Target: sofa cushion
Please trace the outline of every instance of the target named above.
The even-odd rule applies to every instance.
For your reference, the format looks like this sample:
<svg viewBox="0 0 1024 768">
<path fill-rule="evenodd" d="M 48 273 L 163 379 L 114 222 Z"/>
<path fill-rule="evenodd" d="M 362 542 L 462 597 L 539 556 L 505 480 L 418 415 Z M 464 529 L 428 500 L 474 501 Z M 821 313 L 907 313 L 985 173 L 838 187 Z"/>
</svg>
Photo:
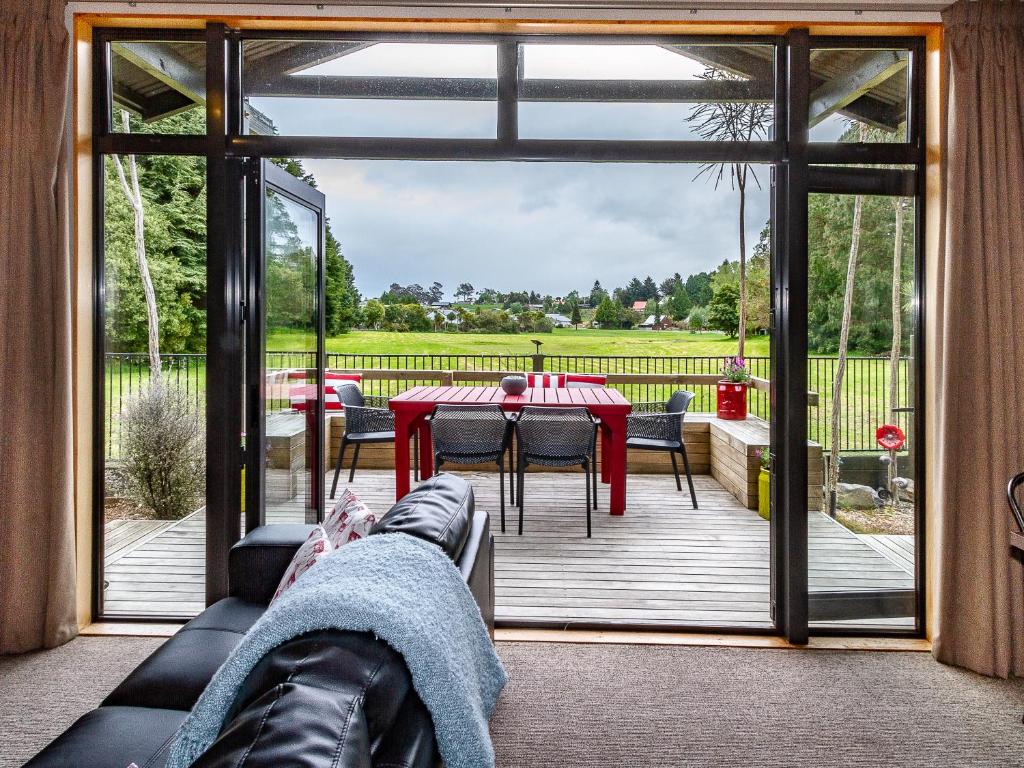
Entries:
<svg viewBox="0 0 1024 768">
<path fill-rule="evenodd" d="M 164 768 L 171 740 L 187 714 L 185 711 L 131 707 L 112 706 L 99 708 L 84 715 L 26 764 L 26 768 L 123 768 L 133 762 L 142 768 Z"/>
<path fill-rule="evenodd" d="M 347 543 L 368 536 L 378 517 L 350 489 L 346 489 L 326 518 L 323 524 L 332 546 L 336 549 Z"/>
<path fill-rule="evenodd" d="M 299 577 L 326 557 L 334 550 L 323 525 L 318 525 L 313 528 L 306 540 L 296 552 L 285 572 L 271 600 L 271 604 L 293 586 Z"/>
<path fill-rule="evenodd" d="M 442 473 L 434 476 L 421 484 L 393 506 L 373 527 L 371 535 L 402 532 L 429 541 L 439 546 L 454 560 L 460 556 L 469 534 L 470 522 L 475 507 L 472 486 L 465 480 L 452 474 Z"/>
<path fill-rule="evenodd" d="M 104 699 L 103 706 L 126 706 L 190 710 L 220 665 L 224 662 L 265 608 L 233 598 L 224 598 L 184 627 L 153 653 Z"/>
<path fill-rule="evenodd" d="M 230 594 L 247 602 L 268 604 L 295 553 L 306 540 L 314 526 L 302 524 L 273 524 L 257 527 L 231 548 L 229 556 L 229 576 Z"/>
</svg>

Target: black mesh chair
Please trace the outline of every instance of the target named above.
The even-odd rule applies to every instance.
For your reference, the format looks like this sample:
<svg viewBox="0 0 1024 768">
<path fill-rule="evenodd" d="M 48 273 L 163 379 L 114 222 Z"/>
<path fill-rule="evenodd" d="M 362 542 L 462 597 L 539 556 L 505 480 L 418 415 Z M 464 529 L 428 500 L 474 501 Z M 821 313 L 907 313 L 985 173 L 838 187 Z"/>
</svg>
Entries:
<svg viewBox="0 0 1024 768">
<path fill-rule="evenodd" d="M 499 471 L 501 531 L 505 532 L 505 459 L 507 453 L 508 461 L 510 503 L 515 504 L 511 439 L 513 424 L 498 404 L 452 405 L 438 404 L 429 418 L 433 445 L 435 471 L 440 471 L 442 464 L 447 461 L 460 464 L 496 463 Z"/>
<path fill-rule="evenodd" d="M 393 412 L 386 408 L 374 407 L 365 407 L 366 399 L 357 385 L 353 382 L 345 382 L 334 387 L 340 403 L 344 406 L 345 428 L 338 454 L 329 498 L 334 498 L 346 448 L 350 443 L 356 445 L 350 468 L 349 483 L 353 481 L 360 450 L 362 444 L 395 442 L 395 420 Z M 414 439 L 414 471 L 418 477 L 418 441 Z"/>
<path fill-rule="evenodd" d="M 519 536 L 523 531 L 524 501 L 524 481 L 526 469 L 530 464 L 557 467 L 582 466 L 585 474 L 587 518 L 587 537 L 591 538 L 591 509 L 596 507 L 596 479 L 595 462 L 597 423 L 586 408 L 565 407 L 527 406 L 522 409 L 515 421 L 517 456 L 516 466 L 519 515 Z"/>
<path fill-rule="evenodd" d="M 688 408 L 694 397 L 694 393 L 680 389 L 672 395 L 666 405 L 665 413 L 635 414 L 627 416 L 626 449 L 665 451 L 670 451 L 677 488 L 681 492 L 682 488 L 676 456 L 677 452 L 682 457 L 693 508 L 698 508 L 690 467 L 683 437 L 683 422 Z"/>
<path fill-rule="evenodd" d="M 1007 492 L 1008 501 L 1012 515 L 1021 533 L 1024 533 L 1024 514 L 1016 497 L 1016 492 L 1019 486 L 1024 485 L 1024 471 L 1013 477 L 1008 483 Z"/>
</svg>

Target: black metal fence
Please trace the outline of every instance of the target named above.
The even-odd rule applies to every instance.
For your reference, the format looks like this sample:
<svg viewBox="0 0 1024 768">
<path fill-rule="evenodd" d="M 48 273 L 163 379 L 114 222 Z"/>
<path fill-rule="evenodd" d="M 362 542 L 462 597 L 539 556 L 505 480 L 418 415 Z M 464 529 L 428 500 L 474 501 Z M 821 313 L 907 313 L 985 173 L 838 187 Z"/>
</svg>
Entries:
<svg viewBox="0 0 1024 768">
<path fill-rule="evenodd" d="M 519 371 L 544 370 L 552 372 L 636 374 L 718 374 L 723 363 L 722 356 L 678 356 L 666 357 L 565 355 L 370 354 L 327 353 L 326 366 L 331 369 L 454 371 Z M 848 452 L 877 450 L 874 431 L 887 420 L 889 407 L 889 361 L 887 357 L 850 357 L 844 378 L 840 416 L 840 449 Z M 127 400 L 149 380 L 148 355 L 138 353 L 110 353 L 106 355 L 106 455 L 113 458 L 119 451 L 118 419 Z M 832 390 L 838 360 L 834 357 L 816 356 L 808 359 L 808 386 L 819 398 L 817 406 L 809 409 L 809 438 L 829 449 Z M 164 373 L 201 408 L 205 401 L 205 355 L 187 354 L 163 355 Z M 613 385 L 638 407 L 665 402 L 676 387 L 662 384 L 638 383 Z M 421 378 L 365 380 L 362 387 L 368 396 L 392 397 L 414 386 L 436 384 L 438 380 L 426 374 Z M 913 400 L 910 358 L 902 358 L 898 383 L 898 424 L 910 435 Z M 303 369 L 313 367 L 316 358 L 312 352 L 267 352 L 266 363 L 267 370 Z M 714 384 L 687 385 L 696 395 L 692 410 L 709 413 L 715 409 Z M 752 414 L 767 419 L 770 415 L 770 393 L 751 388 L 748 407 Z M 748 365 L 753 376 L 768 379 L 770 370 L 768 357 L 747 357 Z M 465 384 L 492 383 L 483 379 Z"/>
</svg>

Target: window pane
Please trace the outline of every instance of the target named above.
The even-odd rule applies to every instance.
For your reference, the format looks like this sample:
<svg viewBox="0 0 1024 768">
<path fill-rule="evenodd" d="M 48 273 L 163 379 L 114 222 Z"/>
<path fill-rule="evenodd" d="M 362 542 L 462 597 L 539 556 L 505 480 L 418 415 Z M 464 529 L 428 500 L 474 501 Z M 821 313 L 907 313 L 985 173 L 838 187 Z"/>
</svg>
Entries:
<svg viewBox="0 0 1024 768">
<path fill-rule="evenodd" d="M 915 610 L 915 521 L 914 468 L 919 448 L 913 431 L 915 402 L 914 251 L 915 223 L 913 198 L 840 194 L 811 194 L 808 203 L 808 387 L 818 395 L 818 405 L 808 410 L 809 444 L 809 586 L 812 626 L 828 626 L 914 629 Z M 886 433 L 892 433 L 896 441 L 883 445 Z"/>
<path fill-rule="evenodd" d="M 243 90 L 245 97 L 245 133 L 262 134 L 367 137 L 452 138 L 495 138 L 497 121 L 496 46 L 492 44 L 455 44 L 287 41 L 250 40 L 243 43 Z"/>
<path fill-rule="evenodd" d="M 765 45 L 707 45 L 527 44 L 522 47 L 523 79 L 519 87 L 519 134 L 526 139 L 573 139 L 696 140 L 743 142 L 769 140 L 774 132 L 774 46 Z"/>
<path fill-rule="evenodd" d="M 810 140 L 816 142 L 900 143 L 907 141 L 906 126 L 911 52 L 904 50 L 851 49 L 815 49 L 811 51 Z"/>
<path fill-rule="evenodd" d="M 110 43 L 112 108 L 111 130 L 116 133 L 204 134 L 206 130 L 205 103 L 205 71 L 206 43 L 189 41 L 122 41 Z M 125 119 L 130 119 L 130 124 L 126 128 Z"/>
<path fill-rule="evenodd" d="M 264 227 L 265 235 L 264 264 L 265 322 L 268 350 L 288 350 L 285 354 L 269 351 L 265 353 L 265 373 L 264 430 L 266 438 L 265 510 L 267 523 L 316 521 L 315 482 L 310 473 L 316 470 L 309 464 L 316 439 L 317 377 L 317 335 L 319 326 L 318 285 L 317 279 L 320 217 L 314 210 L 269 188 L 266 193 Z"/>
<path fill-rule="evenodd" d="M 103 446 L 105 466 L 104 489 L 104 614 L 192 617 L 205 608 L 205 442 L 206 294 L 206 183 L 204 158 L 173 156 L 123 156 L 104 160 L 104 400 Z M 142 217 L 144 240 L 136 239 L 136 216 Z M 154 376 L 153 358 L 158 357 L 162 380 Z M 150 339 L 154 330 L 157 346 Z"/>
</svg>

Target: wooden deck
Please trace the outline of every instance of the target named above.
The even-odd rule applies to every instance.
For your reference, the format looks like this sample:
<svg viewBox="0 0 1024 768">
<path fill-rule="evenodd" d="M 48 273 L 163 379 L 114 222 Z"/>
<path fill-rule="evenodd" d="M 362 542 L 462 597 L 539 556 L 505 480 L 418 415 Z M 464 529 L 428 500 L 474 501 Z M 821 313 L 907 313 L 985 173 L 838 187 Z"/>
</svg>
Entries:
<svg viewBox="0 0 1024 768">
<path fill-rule="evenodd" d="M 599 485 L 599 509 L 593 513 L 593 538 L 586 539 L 583 477 L 558 473 L 532 473 L 527 476 L 524 536 L 516 535 L 517 511 L 507 508 L 507 533 L 500 533 L 497 476 L 492 473 L 465 473 L 476 489 L 478 507 L 491 511 L 496 545 L 496 617 L 504 623 L 543 623 L 551 626 L 612 625 L 769 627 L 769 524 L 744 507 L 710 475 L 694 476 L 700 510 L 691 509 L 687 493 L 678 493 L 670 475 L 629 475 L 627 514 L 620 518 L 608 515 L 608 488 Z M 106 612 L 191 616 L 203 608 L 203 515 L 199 512 L 122 553 L 107 566 Z M 810 582 L 812 591 L 913 588 L 910 572 L 864 540 L 817 511 L 809 517 Z M 359 469 L 352 487 L 371 507 L 384 510 L 393 503 L 393 471 Z M 302 521 L 302 509 L 278 506 L 268 522 Z M 909 626 L 909 618 L 885 621 Z"/>
</svg>

